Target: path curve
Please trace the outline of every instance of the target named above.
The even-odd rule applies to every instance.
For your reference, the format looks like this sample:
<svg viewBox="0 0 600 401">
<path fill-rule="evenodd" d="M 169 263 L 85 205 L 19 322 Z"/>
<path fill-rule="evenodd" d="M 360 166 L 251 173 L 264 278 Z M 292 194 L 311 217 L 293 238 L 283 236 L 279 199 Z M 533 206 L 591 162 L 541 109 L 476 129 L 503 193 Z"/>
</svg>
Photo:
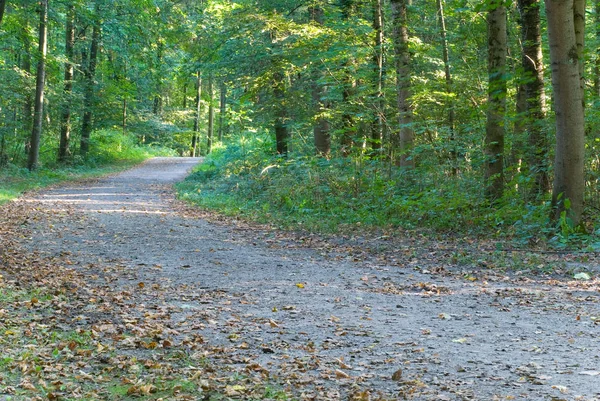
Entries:
<svg viewBox="0 0 600 401">
<path fill-rule="evenodd" d="M 182 215 L 174 204 L 171 185 L 184 177 L 200 159 L 184 158 L 155 158 L 125 173 L 91 183 L 70 185 L 46 191 L 24 199 L 56 212 L 69 210 L 69 217 L 53 223 L 38 220 L 26 245 L 48 256 L 68 254 L 75 268 L 89 269 L 107 265 L 118 279 L 110 285 L 133 289 L 141 284 L 174 290 L 160 301 L 170 309 L 172 320 L 237 357 L 233 360 L 254 361 L 285 382 L 291 370 L 304 386 L 320 389 L 331 399 L 347 400 L 350 394 L 380 394 L 388 399 L 457 400 L 527 399 L 532 400 L 569 399 L 600 400 L 600 356 L 597 294 L 570 290 L 568 284 L 551 287 L 514 288 L 507 284 L 474 282 L 413 270 L 413 266 L 399 267 L 354 261 L 350 256 L 324 257 L 319 250 L 294 246 L 268 232 L 255 232 Z M 147 305 L 155 301 L 149 291 Z M 240 367 L 229 361 L 233 370 Z"/>
</svg>

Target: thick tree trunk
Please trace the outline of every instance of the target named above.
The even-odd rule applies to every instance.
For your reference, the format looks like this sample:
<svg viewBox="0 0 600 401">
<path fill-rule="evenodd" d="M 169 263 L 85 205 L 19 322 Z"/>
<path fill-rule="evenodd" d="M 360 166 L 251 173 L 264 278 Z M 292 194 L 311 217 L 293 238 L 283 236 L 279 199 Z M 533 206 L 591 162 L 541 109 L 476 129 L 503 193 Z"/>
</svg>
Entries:
<svg viewBox="0 0 600 401">
<path fill-rule="evenodd" d="M 63 106 L 61 116 L 61 124 L 60 139 L 58 157 L 58 162 L 64 162 L 69 158 L 70 154 L 69 148 L 71 131 L 71 108 L 74 68 L 73 59 L 74 55 L 75 33 L 74 23 L 75 19 L 75 7 L 73 3 L 69 3 L 67 11 L 65 39 L 65 54 L 66 58 L 64 76 L 64 95 Z"/>
<path fill-rule="evenodd" d="M 502 197 L 504 188 L 504 170 L 503 166 L 504 156 L 504 124 L 506 97 L 506 86 L 505 73 L 507 53 L 507 41 L 506 10 L 504 6 L 497 5 L 489 11 L 487 16 L 488 28 L 488 71 L 489 77 L 487 117 L 485 143 L 485 195 L 488 200 L 495 201 Z"/>
<path fill-rule="evenodd" d="M 209 75 L 208 84 L 209 103 L 208 116 L 207 139 L 207 154 L 211 153 L 214 134 L 214 98 L 213 83 L 213 79 L 212 75 Z"/>
<path fill-rule="evenodd" d="M 80 151 L 81 156 L 85 157 L 89 150 L 89 143 L 93 126 L 93 113 L 95 94 L 94 95 L 95 83 L 95 77 L 101 29 L 99 18 L 98 5 L 96 2 L 95 20 L 92 31 L 92 37 L 90 46 L 89 57 L 87 61 L 87 65 L 84 71 L 85 81 L 84 104 L 84 111 L 81 130 Z"/>
<path fill-rule="evenodd" d="M 444 64 L 444 69 L 446 92 L 449 95 L 447 103 L 448 113 L 448 124 L 450 144 L 450 156 L 452 163 L 452 167 L 451 169 L 452 175 L 458 175 L 458 155 L 456 143 L 455 130 L 455 117 L 454 102 L 452 99 L 453 88 L 452 87 L 452 79 L 450 70 L 449 51 L 447 37 L 447 33 L 444 13 L 443 0 L 437 0 L 438 16 L 439 21 L 442 46 L 442 56 Z"/>
<path fill-rule="evenodd" d="M 7 1 L 5 0 L 0 0 L 0 22 L 1 24 L 4 15 L 5 9 L 5 8 Z"/>
<path fill-rule="evenodd" d="M 582 16 L 575 16 L 585 1 L 575 0 L 545 0 L 548 28 L 548 36 L 550 53 L 554 106 L 556 117 L 556 146 L 554 172 L 554 183 L 552 201 L 555 212 L 553 216 L 556 220 L 560 219 L 564 212 L 573 226 L 580 225 L 582 218 L 585 185 L 584 174 L 584 114 L 581 69 L 583 58 L 579 45 L 583 32 L 578 23 Z"/>
<path fill-rule="evenodd" d="M 330 122 L 323 115 L 329 107 L 329 102 L 326 100 L 328 88 L 325 84 L 319 82 L 323 77 L 322 71 L 315 71 L 313 75 L 312 94 L 313 105 L 316 116 L 313 128 L 313 134 L 315 149 L 317 154 L 326 156 L 330 153 L 331 149 Z M 313 21 L 319 25 L 323 25 L 324 21 L 324 12 L 322 8 L 318 7 L 311 7 L 310 9 Z"/>
<path fill-rule="evenodd" d="M 193 131 L 194 133 L 192 138 L 191 151 L 191 157 L 196 157 L 197 153 L 197 149 L 199 141 L 199 127 L 201 111 L 201 105 L 202 83 L 202 79 L 199 70 L 196 75 L 196 84 L 195 113 Z"/>
<path fill-rule="evenodd" d="M 528 164 L 533 177 L 532 195 L 536 197 L 549 191 L 550 187 L 548 172 L 548 139 L 542 128 L 542 124 L 546 117 L 545 112 L 543 64 L 540 19 L 540 0 L 517 0 L 521 17 L 522 45 L 523 43 L 522 63 L 525 81 L 523 85 L 525 101 L 525 121 L 530 147 Z"/>
<path fill-rule="evenodd" d="M 409 38 L 408 33 L 407 4 L 407 0 L 391 0 L 393 34 L 393 41 L 395 57 L 396 83 L 397 103 L 399 123 L 399 133 L 396 142 L 400 155 L 399 162 L 400 168 L 411 169 L 415 167 L 415 162 L 412 156 L 411 151 L 414 145 L 415 134 L 412 125 L 413 118 L 412 107 L 410 100 L 411 93 L 410 80 L 411 75 L 410 56 L 408 44 Z"/>
<path fill-rule="evenodd" d="M 222 142 L 225 131 L 226 117 L 227 95 L 227 88 L 225 82 L 221 82 L 220 89 L 219 121 L 218 140 Z"/>
<path fill-rule="evenodd" d="M 371 127 L 371 147 L 376 150 L 382 148 L 383 143 L 384 112 L 383 73 L 384 45 L 382 0 L 373 0 L 373 29 L 375 33 L 375 37 L 373 57 L 374 81 L 373 80 L 374 115 Z"/>
<path fill-rule="evenodd" d="M 39 160 L 39 154 L 40 142 L 43 125 L 43 110 L 46 66 L 47 44 L 48 3 L 48 0 L 41 0 L 39 4 L 40 8 L 39 37 L 39 57 L 36 75 L 36 89 L 34 111 L 34 119 L 31 137 L 29 147 L 29 154 L 27 166 L 29 170 L 33 170 L 37 168 Z"/>
</svg>

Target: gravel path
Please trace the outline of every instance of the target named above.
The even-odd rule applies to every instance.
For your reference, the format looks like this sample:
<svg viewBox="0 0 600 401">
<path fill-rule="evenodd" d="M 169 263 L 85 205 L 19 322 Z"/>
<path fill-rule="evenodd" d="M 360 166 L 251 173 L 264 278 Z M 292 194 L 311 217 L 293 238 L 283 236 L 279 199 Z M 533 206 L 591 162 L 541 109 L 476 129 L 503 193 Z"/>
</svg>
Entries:
<svg viewBox="0 0 600 401">
<path fill-rule="evenodd" d="M 209 345 L 220 346 L 232 357 L 228 361 L 233 370 L 240 361 L 253 361 L 309 399 L 307 388 L 330 399 L 398 399 L 437 400 L 600 400 L 600 310 L 597 300 L 597 282 L 582 287 L 576 282 L 522 280 L 518 284 L 502 275 L 476 280 L 434 273 L 435 266 L 428 270 L 358 261 L 342 254 L 322 255 L 322 250 L 296 246 L 269 232 L 211 222 L 181 214 L 172 194 L 172 183 L 182 179 L 200 159 L 182 158 L 155 158 L 130 171 L 90 184 L 67 186 L 34 195 L 27 200 L 54 211 L 69 210 L 70 217 L 54 223 L 36 222 L 28 245 L 49 256 L 68 254 L 74 266 L 82 269 L 97 266 L 111 267 L 116 277 L 113 285 L 125 288 L 139 286 L 173 289 L 162 299 L 172 308 L 171 320 L 190 323 L 189 330 L 199 333 Z M 148 292 L 147 303 L 153 303 L 153 292 Z"/>
</svg>

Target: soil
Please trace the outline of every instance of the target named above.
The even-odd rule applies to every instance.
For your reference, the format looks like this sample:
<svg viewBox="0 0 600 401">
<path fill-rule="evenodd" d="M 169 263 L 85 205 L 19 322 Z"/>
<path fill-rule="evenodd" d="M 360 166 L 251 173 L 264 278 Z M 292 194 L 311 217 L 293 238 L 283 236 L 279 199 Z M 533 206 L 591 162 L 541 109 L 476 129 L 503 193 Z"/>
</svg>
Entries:
<svg viewBox="0 0 600 401">
<path fill-rule="evenodd" d="M 224 365 L 228 371 L 244 373 L 251 365 L 300 399 L 362 400 L 373 399 L 460 400 L 600 400 L 600 312 L 597 280 L 576 281 L 572 275 L 533 275 L 504 271 L 454 259 L 445 250 L 449 243 L 465 257 L 475 251 L 452 240 L 438 243 L 409 237 L 367 239 L 338 237 L 328 239 L 280 231 L 192 210 L 174 198 L 173 182 L 183 179 L 200 158 L 155 158 L 125 173 L 96 181 L 69 185 L 26 196 L 21 200 L 56 217 L 28 222 L 30 234 L 19 242 L 43 257 L 68 259 L 69 267 L 122 291 L 137 292 L 136 302 L 154 310 L 167 311 L 174 344 L 182 342 L 183 334 L 201 336 L 206 349 L 222 350 L 222 356 L 211 359 L 211 363 Z M 89 310 L 82 319 L 91 324 L 103 318 Z"/>
</svg>

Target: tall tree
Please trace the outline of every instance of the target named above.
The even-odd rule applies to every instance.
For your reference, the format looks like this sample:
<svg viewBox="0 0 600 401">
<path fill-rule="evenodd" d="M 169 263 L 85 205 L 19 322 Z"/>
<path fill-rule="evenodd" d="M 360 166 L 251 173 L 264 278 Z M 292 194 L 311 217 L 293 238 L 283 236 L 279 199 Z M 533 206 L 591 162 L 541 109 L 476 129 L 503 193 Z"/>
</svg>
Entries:
<svg viewBox="0 0 600 401">
<path fill-rule="evenodd" d="M 74 65 L 73 60 L 74 56 L 75 34 L 75 5 L 71 1 L 67 6 L 65 41 L 65 55 L 66 59 L 64 69 L 64 102 L 62 107 L 60 139 L 58 157 L 59 162 L 65 162 L 69 156 L 69 149 L 71 130 L 71 109 L 74 69 Z"/>
<path fill-rule="evenodd" d="M 440 28 L 440 33 L 442 48 L 442 57 L 444 65 L 445 89 L 448 96 L 447 100 L 448 116 L 448 127 L 450 134 L 450 154 L 453 165 L 451 170 L 453 175 L 458 174 L 457 161 L 458 152 L 456 148 L 455 125 L 455 115 L 452 82 L 452 78 L 450 69 L 449 50 L 447 35 L 446 24 L 444 12 L 443 0 L 437 0 L 438 17 Z"/>
<path fill-rule="evenodd" d="M 348 156 L 352 148 L 355 129 L 355 123 L 353 115 L 350 111 L 350 103 L 355 94 L 356 88 L 356 80 L 353 76 L 351 69 L 354 63 L 354 61 L 351 55 L 347 55 L 347 59 L 344 63 L 343 70 L 342 95 L 343 101 L 342 122 L 341 151 L 344 156 Z M 342 18 L 345 23 L 349 23 L 350 18 L 353 12 L 354 6 L 354 0 L 340 0 L 340 5 Z"/>
<path fill-rule="evenodd" d="M 219 115 L 219 119 L 218 140 L 222 142 L 224 134 L 226 130 L 226 119 L 227 97 L 227 87 L 224 81 L 222 81 L 220 87 L 220 92 Z"/>
<path fill-rule="evenodd" d="M 506 88 L 505 72 L 507 53 L 507 20 L 506 9 L 502 2 L 492 2 L 487 14 L 488 38 L 488 99 L 485 144 L 485 194 L 486 198 L 492 201 L 496 201 L 502 197 L 504 188 L 504 137 L 505 133 L 504 124 L 507 86 Z"/>
<path fill-rule="evenodd" d="M 208 79 L 208 88 L 207 86 L 209 103 L 208 114 L 207 139 L 207 154 L 211 152 L 212 148 L 213 141 L 214 135 L 214 98 L 213 81 L 213 77 L 211 73 Z"/>
<path fill-rule="evenodd" d="M 373 87 L 374 91 L 373 95 L 374 99 L 374 117 L 371 126 L 371 145 L 373 149 L 381 149 L 383 142 L 384 113 L 385 103 L 383 90 L 384 70 L 384 44 L 382 0 L 372 0 L 373 16 L 373 28 L 375 35 L 373 54 L 373 66 L 374 74 Z"/>
<path fill-rule="evenodd" d="M 552 203 L 555 208 L 554 218 L 559 219 L 564 214 L 574 226 L 580 225 L 582 219 L 585 184 L 584 175 L 584 104 L 582 82 L 583 46 L 583 27 L 581 23 L 584 19 L 585 0 L 545 0 L 546 12 L 548 24 L 548 37 L 550 53 L 554 107 L 556 118 L 556 145 L 554 169 L 554 181 Z"/>
<path fill-rule="evenodd" d="M 396 141 L 400 155 L 399 162 L 401 168 L 413 168 L 415 164 L 411 151 L 414 145 L 415 134 L 412 126 L 413 118 L 412 106 L 410 102 L 411 92 L 411 87 L 410 80 L 411 74 L 407 11 L 407 0 L 391 0 L 392 15 L 394 55 L 394 62 L 396 74 L 396 101 L 398 112 L 399 133 Z"/>
<path fill-rule="evenodd" d="M 328 89 L 326 84 L 319 81 L 323 81 L 323 73 L 317 69 L 313 75 L 312 95 L 313 99 L 313 106 L 315 109 L 316 117 L 313 128 L 313 135 L 316 152 L 321 155 L 328 155 L 331 150 L 330 124 L 327 118 L 323 115 L 329 107 L 329 103 L 326 98 Z M 310 11 L 312 19 L 317 25 L 322 26 L 324 23 L 324 10 L 318 6 L 310 7 Z"/>
<path fill-rule="evenodd" d="M 46 71 L 47 43 L 48 13 L 48 0 L 41 0 L 39 3 L 39 10 L 40 18 L 39 25 L 38 62 L 36 74 L 36 87 L 34 111 L 34 119 L 30 143 L 29 144 L 29 154 L 27 166 L 29 170 L 33 170 L 37 168 L 39 160 L 39 154 L 40 142 L 43 125 L 43 109 Z"/>
<path fill-rule="evenodd" d="M 196 89 L 195 106 L 195 110 L 192 141 L 191 148 L 191 157 L 196 157 L 197 153 L 198 143 L 199 145 L 199 139 L 201 107 L 202 83 L 202 78 L 199 70 L 196 74 Z"/>
<path fill-rule="evenodd" d="M 7 1 L 8 0 L 0 0 L 0 23 L 1 23 L 3 18 Z"/>
<path fill-rule="evenodd" d="M 530 147 L 528 164 L 533 176 L 533 183 L 532 194 L 536 196 L 548 192 L 550 188 L 547 157 L 548 149 L 548 140 L 542 126 L 546 116 L 545 111 L 544 78 L 543 71 L 544 67 L 542 53 L 542 42 L 540 22 L 540 0 L 518 0 L 518 5 L 521 17 L 522 53 L 522 65 L 524 73 L 523 93 L 526 118 L 525 121 Z"/>
<path fill-rule="evenodd" d="M 93 126 L 93 116 L 95 96 L 95 80 L 98 57 L 100 37 L 101 33 L 101 24 L 98 0 L 96 0 L 95 9 L 90 47 L 86 65 L 84 71 L 85 84 L 84 101 L 84 111 L 82 123 L 80 145 L 80 154 L 85 157 L 89 150 L 89 144 Z"/>
</svg>

